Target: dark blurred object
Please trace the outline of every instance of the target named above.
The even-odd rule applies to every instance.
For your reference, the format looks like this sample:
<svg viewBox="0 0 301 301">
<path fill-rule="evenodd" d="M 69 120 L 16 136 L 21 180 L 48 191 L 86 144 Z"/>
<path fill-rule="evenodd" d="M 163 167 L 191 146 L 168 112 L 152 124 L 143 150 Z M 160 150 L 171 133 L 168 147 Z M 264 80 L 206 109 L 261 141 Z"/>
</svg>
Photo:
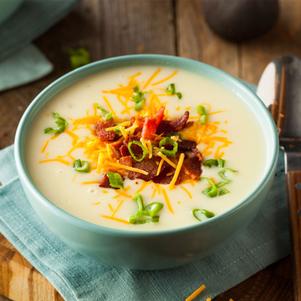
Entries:
<svg viewBox="0 0 301 301">
<path fill-rule="evenodd" d="M 210 28 L 222 37 L 229 40 L 238 42 L 256 37 L 265 33 L 272 28 L 277 20 L 279 12 L 279 5 L 278 0 L 203 0 L 203 5 L 205 18 Z"/>
</svg>

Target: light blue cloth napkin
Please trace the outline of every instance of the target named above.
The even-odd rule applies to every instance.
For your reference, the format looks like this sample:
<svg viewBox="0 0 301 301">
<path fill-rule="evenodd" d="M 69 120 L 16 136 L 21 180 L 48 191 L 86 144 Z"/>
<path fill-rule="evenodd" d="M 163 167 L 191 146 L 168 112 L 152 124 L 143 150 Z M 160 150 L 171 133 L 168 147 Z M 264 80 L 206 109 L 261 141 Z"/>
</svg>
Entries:
<svg viewBox="0 0 301 301">
<path fill-rule="evenodd" d="M 29 44 L 42 33 L 43 33 L 68 13 L 77 0 L 25 0 L 14 14 L 10 18 L 0 25 L 0 91 L 23 85 L 41 78 L 51 72 L 53 68 L 52 65 L 40 51 L 34 46 Z"/>
<path fill-rule="evenodd" d="M 206 284 L 207 289 L 197 300 L 204 300 L 208 296 L 213 297 L 241 282 L 272 263 L 289 254 L 290 248 L 284 179 L 283 164 L 283 153 L 280 159 L 274 184 L 264 204 L 255 220 L 239 234 L 231 238 L 206 258 L 180 268 L 162 271 L 134 271 L 102 265 L 89 258 L 79 254 L 68 247 L 46 228 L 36 215 L 25 197 L 16 173 L 13 155 L 13 146 L 0 151 L 0 180 L 2 184 L 0 191 L 0 231 L 19 251 L 26 258 L 52 283 L 66 300 L 71 301 L 81 300 L 98 301 L 160 301 L 183 300 L 202 283 Z"/>
<path fill-rule="evenodd" d="M 0 61 L 8 57 L 12 54 L 28 45 L 36 38 L 43 33 L 68 13 L 78 0 L 24 0 L 24 1 L 14 14 L 0 26 Z"/>
<path fill-rule="evenodd" d="M 33 45 L 29 45 L 23 49 L 3 60 L 0 64 L 0 91 L 2 91 L 32 82 L 39 79 L 48 74 L 53 70 L 53 66 L 41 52 Z"/>
</svg>

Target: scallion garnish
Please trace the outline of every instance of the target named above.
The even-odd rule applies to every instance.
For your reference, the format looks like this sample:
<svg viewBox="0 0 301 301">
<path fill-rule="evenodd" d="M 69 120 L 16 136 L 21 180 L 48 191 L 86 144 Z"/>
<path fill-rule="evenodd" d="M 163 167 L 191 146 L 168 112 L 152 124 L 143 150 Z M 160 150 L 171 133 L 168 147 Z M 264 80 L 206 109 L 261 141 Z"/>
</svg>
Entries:
<svg viewBox="0 0 301 301">
<path fill-rule="evenodd" d="M 208 159 L 203 162 L 203 166 L 211 168 L 212 167 L 216 167 L 223 168 L 225 165 L 226 161 L 223 159 Z"/>
<path fill-rule="evenodd" d="M 223 183 L 227 183 L 227 184 L 231 182 L 231 181 L 226 175 L 227 172 L 236 173 L 239 171 L 229 168 L 224 168 L 218 172 L 218 174 L 222 179 L 225 182 Z"/>
<path fill-rule="evenodd" d="M 71 68 L 74 69 L 82 66 L 87 64 L 91 62 L 90 54 L 87 49 L 83 48 L 79 48 L 75 49 L 70 48 L 68 51 L 70 63 Z"/>
<path fill-rule="evenodd" d="M 132 199 L 137 203 L 138 207 L 138 211 L 133 215 L 129 218 L 129 222 L 133 224 L 142 224 L 152 222 L 154 223 L 159 222 L 159 216 L 158 214 L 163 207 L 163 204 L 158 202 L 153 202 L 144 207 L 144 205 L 142 195 L 138 194 Z"/>
<path fill-rule="evenodd" d="M 108 171 L 107 176 L 109 180 L 109 183 L 112 188 L 120 189 L 124 187 L 123 183 L 123 179 L 121 175 L 118 173 L 113 172 L 109 172 Z"/>
<path fill-rule="evenodd" d="M 231 181 L 226 175 L 227 172 L 236 173 L 239 171 L 229 168 L 222 168 L 218 173 L 218 174 L 222 180 L 221 182 L 216 183 L 210 178 L 206 177 L 202 177 L 202 179 L 206 179 L 209 185 L 209 186 L 202 191 L 202 193 L 209 197 L 215 197 L 224 195 L 230 192 L 225 186 L 231 182 Z M 215 165 L 212 166 L 224 166 L 225 164 L 225 160 L 218 162 L 218 159 Z"/>
<path fill-rule="evenodd" d="M 211 168 L 211 167 L 215 167 L 218 166 L 218 161 L 215 159 L 208 159 L 203 162 L 203 166 Z"/>
<path fill-rule="evenodd" d="M 65 132 L 64 131 L 68 125 L 68 122 L 64 118 L 59 115 L 59 113 L 53 112 L 52 115 L 54 119 L 54 121 L 56 125 L 57 126 L 53 128 L 49 127 L 45 129 L 44 128 L 44 133 L 47 134 L 59 134 L 63 132 Z"/>
<path fill-rule="evenodd" d="M 211 218 L 215 216 L 216 215 L 212 212 L 205 209 L 193 209 L 192 213 L 193 215 L 197 220 L 202 222 L 203 221 Z"/>
<path fill-rule="evenodd" d="M 223 159 L 217 159 L 219 169 L 220 168 L 224 168 L 226 161 Z"/>
<path fill-rule="evenodd" d="M 178 150 L 178 144 L 175 140 L 170 137 L 164 137 L 164 138 L 160 140 L 159 144 L 160 150 L 164 155 L 169 156 L 175 156 Z M 173 149 L 169 149 L 166 147 L 171 146 L 172 148 Z"/>
<path fill-rule="evenodd" d="M 112 112 L 110 112 L 105 109 L 98 104 L 96 104 L 97 109 L 99 109 L 101 113 L 103 118 L 107 121 L 112 119 L 113 118 L 112 116 Z"/>
<path fill-rule="evenodd" d="M 198 115 L 199 113 L 201 125 L 202 123 L 203 125 L 207 123 L 208 119 L 208 114 L 206 108 L 202 105 L 198 105 L 196 108 Z"/>
<path fill-rule="evenodd" d="M 82 159 L 78 159 L 74 161 L 73 164 L 74 169 L 78 172 L 86 173 L 90 171 L 90 165 L 88 161 L 80 160 Z"/>
<path fill-rule="evenodd" d="M 145 207 L 145 209 L 149 214 L 152 217 L 156 216 L 160 211 L 163 207 L 163 204 L 158 202 L 153 202 L 149 204 Z"/>
<path fill-rule="evenodd" d="M 135 104 L 134 108 L 135 108 L 136 111 L 140 111 L 143 107 L 145 102 L 145 93 L 141 91 L 139 87 L 137 86 L 136 85 L 133 89 L 132 100 Z"/>
<path fill-rule="evenodd" d="M 144 145 L 139 141 L 133 140 L 135 141 L 130 141 L 128 144 L 128 149 L 130 154 L 135 161 L 140 162 L 145 158 L 148 153 L 148 151 Z M 139 156 L 136 155 L 134 150 L 132 149 L 133 145 L 135 145 L 141 149 L 141 155 Z"/>
<path fill-rule="evenodd" d="M 167 94 L 171 95 L 175 95 L 179 98 L 177 99 L 182 99 L 182 94 L 181 92 L 177 92 L 176 89 L 175 85 L 176 84 L 172 83 L 168 85 L 166 89 Z"/>
</svg>

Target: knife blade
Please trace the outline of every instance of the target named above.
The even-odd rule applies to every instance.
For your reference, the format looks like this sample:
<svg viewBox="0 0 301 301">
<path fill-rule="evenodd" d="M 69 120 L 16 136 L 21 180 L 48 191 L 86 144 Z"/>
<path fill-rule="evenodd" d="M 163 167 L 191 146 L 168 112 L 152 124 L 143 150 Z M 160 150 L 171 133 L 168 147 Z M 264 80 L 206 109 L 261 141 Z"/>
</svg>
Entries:
<svg viewBox="0 0 301 301">
<path fill-rule="evenodd" d="M 288 196 L 288 205 L 290 213 L 291 230 L 291 234 L 293 246 L 294 272 L 294 301 L 301 301 L 301 103 L 300 99 L 301 95 L 301 59 L 291 55 L 285 56 L 275 60 L 268 65 L 260 78 L 257 90 L 257 94 L 262 100 L 271 112 L 279 131 L 280 144 L 285 152 L 285 168 Z"/>
</svg>

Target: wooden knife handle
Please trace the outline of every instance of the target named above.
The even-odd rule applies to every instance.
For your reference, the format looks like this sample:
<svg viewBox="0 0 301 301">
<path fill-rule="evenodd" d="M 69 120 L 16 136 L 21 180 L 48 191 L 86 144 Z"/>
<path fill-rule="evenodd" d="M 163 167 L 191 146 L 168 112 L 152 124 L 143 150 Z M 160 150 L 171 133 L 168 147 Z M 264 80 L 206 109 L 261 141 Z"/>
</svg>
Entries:
<svg viewBox="0 0 301 301">
<path fill-rule="evenodd" d="M 295 301 L 301 301 L 301 170 L 299 171 L 291 171 L 287 172 L 288 197 L 288 201 L 291 220 L 291 233 L 293 241 L 293 247 L 294 269 L 294 289 Z"/>
</svg>

